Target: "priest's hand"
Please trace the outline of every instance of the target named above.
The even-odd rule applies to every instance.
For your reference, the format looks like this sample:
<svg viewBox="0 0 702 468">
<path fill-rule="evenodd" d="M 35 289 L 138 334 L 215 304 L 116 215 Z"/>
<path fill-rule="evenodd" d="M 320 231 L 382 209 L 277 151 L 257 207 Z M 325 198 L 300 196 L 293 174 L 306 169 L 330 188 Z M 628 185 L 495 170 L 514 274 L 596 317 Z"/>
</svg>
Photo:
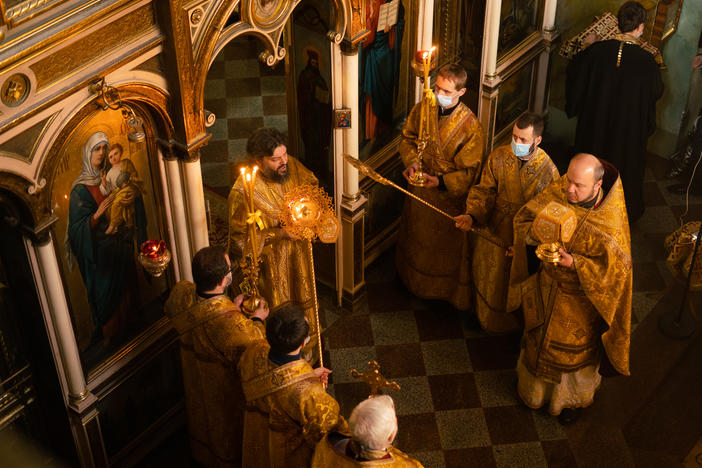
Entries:
<svg viewBox="0 0 702 468">
<path fill-rule="evenodd" d="M 435 188 L 439 186 L 439 179 L 437 176 L 433 176 L 426 173 L 424 173 L 424 177 L 426 181 L 424 188 Z"/>
<path fill-rule="evenodd" d="M 234 298 L 233 301 L 233 302 L 237 308 L 241 311 L 242 309 L 242 305 L 245 298 L 245 296 L 244 294 L 240 294 Z"/>
<path fill-rule="evenodd" d="M 472 227 L 473 219 L 470 215 L 466 214 L 454 217 L 454 221 L 456 221 L 455 226 L 460 229 L 464 231 L 470 231 Z"/>
<path fill-rule="evenodd" d="M 558 251 L 561 257 L 560 258 L 558 264 L 564 267 L 569 268 L 573 268 L 574 263 L 572 255 L 571 255 L 562 248 L 558 248 L 560 249 Z"/>
<path fill-rule="evenodd" d="M 702 54 L 699 54 L 695 56 L 692 61 L 692 68 L 693 70 L 702 67 Z"/>
<path fill-rule="evenodd" d="M 418 163 L 413 163 L 404 170 L 402 174 L 409 183 L 410 179 L 418 169 Z"/>
<path fill-rule="evenodd" d="M 319 367 L 314 369 L 314 374 L 319 378 L 322 385 L 326 388 L 328 384 L 328 377 L 332 372 L 332 371 L 326 368 L 322 367 Z"/>
<path fill-rule="evenodd" d="M 259 305 L 257 309 L 253 312 L 252 317 L 254 317 L 258 318 L 263 321 L 265 321 L 269 314 L 269 309 L 267 303 L 264 299 L 259 300 Z"/>
</svg>

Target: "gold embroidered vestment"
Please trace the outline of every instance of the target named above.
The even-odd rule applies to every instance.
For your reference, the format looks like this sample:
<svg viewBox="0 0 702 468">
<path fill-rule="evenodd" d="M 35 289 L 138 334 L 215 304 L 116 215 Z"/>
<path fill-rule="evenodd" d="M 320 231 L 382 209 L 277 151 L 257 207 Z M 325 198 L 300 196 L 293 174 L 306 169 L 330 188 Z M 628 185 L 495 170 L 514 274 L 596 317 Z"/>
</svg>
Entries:
<svg viewBox="0 0 702 468">
<path fill-rule="evenodd" d="M 467 234 L 456 228 L 454 222 L 409 197 L 405 200 L 399 233 L 397 252 L 397 270 L 407 288 L 418 297 L 433 299 L 441 299 L 451 302 L 456 309 L 467 310 L 470 306 L 470 261 Z M 439 117 L 436 105 L 429 107 L 429 138 L 434 142 L 423 155 L 423 171 L 431 175 L 443 177 L 446 189 L 410 187 L 413 193 L 453 216 L 463 214 L 466 195 L 479 176 L 483 159 L 483 139 L 482 128 L 478 120 L 468 107 L 460 102 L 450 115 Z M 406 167 L 418 161 L 417 142 L 421 102 L 413 107 L 403 130 L 399 150 L 403 162 Z"/>
<path fill-rule="evenodd" d="M 247 319 L 227 296 L 220 295 L 207 299 L 200 298 L 195 291 L 195 285 L 188 281 L 181 281 L 175 285 L 165 305 L 165 314 L 169 317 L 179 334 L 190 442 L 193 456 L 202 465 L 210 467 L 238 467 L 241 463 L 244 406 L 242 389 L 236 367 L 245 345 L 265 337 L 265 330 L 262 323 Z"/>
<path fill-rule="evenodd" d="M 266 341 L 262 340 L 246 349 L 239 364 L 247 405 L 244 430 L 244 443 L 245 449 L 243 467 L 298 467 L 309 466 L 315 445 L 331 430 L 347 431 L 346 421 L 340 414 L 337 401 L 327 393 L 310 365 L 302 359 L 278 366 L 267 358 L 270 348 Z"/>
<path fill-rule="evenodd" d="M 525 324 L 522 355 L 525 366 L 531 374 L 548 382 L 559 383 L 562 373 L 575 371 L 600 362 L 602 348 L 615 369 L 622 374 L 629 375 L 630 324 L 632 293 L 632 267 L 629 231 L 621 179 L 606 175 L 603 187 L 605 194 L 600 206 L 590 209 L 568 204 L 566 193 L 567 176 L 563 176 L 525 205 L 515 216 L 515 255 L 512 266 L 512 284 L 520 284 Z M 578 219 L 578 226 L 570 242 L 565 244 L 565 250 L 573 256 L 574 269 L 543 263 L 540 272 L 528 278 L 526 258 L 526 239 L 535 216 L 552 200 L 574 209 Z"/>
<path fill-rule="evenodd" d="M 257 229 L 258 237 L 259 256 L 262 260 L 259 284 L 260 291 L 267 301 L 272 312 L 289 303 L 297 304 L 303 308 L 309 324 L 311 341 L 304 349 L 316 353 L 316 323 L 315 319 L 311 264 L 312 259 L 305 240 L 293 240 L 285 237 L 279 222 L 285 194 L 294 187 L 308 184 L 317 185 L 317 178 L 295 158 L 289 156 L 288 163 L 289 176 L 283 184 L 269 180 L 259 172 L 254 189 L 254 203 L 256 210 L 260 210 L 264 227 L 262 231 Z M 236 262 L 249 249 L 248 244 L 247 211 L 241 175 L 233 186 L 228 197 L 229 211 L 229 240 L 228 249 L 231 261 Z"/>
<path fill-rule="evenodd" d="M 548 155 L 542 149 L 537 148 L 534 155 L 527 161 L 522 162 L 513 153 L 508 144 L 495 149 L 489 156 L 484 166 L 479 184 L 473 186 L 466 201 L 466 212 L 474 218 L 477 226 L 485 226 L 492 235 L 500 239 L 507 245 L 513 245 L 513 217 L 521 207 L 558 177 L 558 171 Z M 504 249 L 480 237 L 475 236 L 472 263 L 472 271 L 475 290 L 475 310 L 483 328 L 491 332 L 506 332 L 518 329 L 519 325 L 517 318 L 509 312 L 517 308 L 519 304 L 507 304 L 507 296 L 511 258 L 507 257 Z"/>
</svg>

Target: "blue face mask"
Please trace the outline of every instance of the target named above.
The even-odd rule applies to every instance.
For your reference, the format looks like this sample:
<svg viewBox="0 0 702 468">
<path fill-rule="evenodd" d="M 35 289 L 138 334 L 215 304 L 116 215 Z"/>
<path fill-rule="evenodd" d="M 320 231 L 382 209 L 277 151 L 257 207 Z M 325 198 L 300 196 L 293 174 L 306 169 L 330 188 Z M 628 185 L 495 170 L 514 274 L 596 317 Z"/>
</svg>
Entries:
<svg viewBox="0 0 702 468">
<path fill-rule="evenodd" d="M 516 143 L 513 138 L 511 141 L 511 148 L 516 157 L 524 160 L 529 159 L 529 157 L 533 151 L 534 147 L 533 143 L 529 144 Z"/>
<path fill-rule="evenodd" d="M 439 105 L 443 108 L 447 108 L 452 106 L 453 104 L 453 97 L 439 94 L 436 94 L 437 100 Z"/>
</svg>

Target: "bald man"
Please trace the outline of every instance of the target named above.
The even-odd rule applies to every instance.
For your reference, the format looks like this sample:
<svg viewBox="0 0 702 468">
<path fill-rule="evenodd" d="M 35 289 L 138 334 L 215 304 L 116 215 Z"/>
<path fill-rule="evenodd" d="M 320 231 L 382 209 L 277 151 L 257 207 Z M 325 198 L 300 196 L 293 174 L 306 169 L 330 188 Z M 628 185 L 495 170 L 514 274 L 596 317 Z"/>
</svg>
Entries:
<svg viewBox="0 0 702 468">
<path fill-rule="evenodd" d="M 537 408 L 547 404 L 551 414 L 557 415 L 560 424 L 571 424 L 578 418 L 581 408 L 590 405 L 601 382 L 599 371 L 600 361 L 604 356 L 620 374 L 629 375 L 629 356 L 632 283 L 630 237 L 621 179 L 614 166 L 589 154 L 578 154 L 570 162 L 567 173 L 526 204 L 516 215 L 514 221 L 515 243 L 511 275 L 513 292 L 521 294 L 525 325 L 522 348 L 517 366 L 519 396 L 528 407 Z M 574 235 L 559 251 L 561 255 L 557 263 L 540 262 L 533 252 L 540 239 L 531 229 L 534 219 L 550 201 L 573 209 L 578 221 Z"/>
</svg>

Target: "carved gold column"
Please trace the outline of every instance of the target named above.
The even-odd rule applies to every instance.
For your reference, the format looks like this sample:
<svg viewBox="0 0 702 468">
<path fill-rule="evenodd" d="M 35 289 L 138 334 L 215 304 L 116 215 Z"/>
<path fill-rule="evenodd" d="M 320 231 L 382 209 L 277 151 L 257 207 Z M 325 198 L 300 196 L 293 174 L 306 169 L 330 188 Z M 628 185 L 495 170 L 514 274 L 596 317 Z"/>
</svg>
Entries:
<svg viewBox="0 0 702 468">
<path fill-rule="evenodd" d="M 167 152 L 175 157 L 178 161 L 166 160 L 166 170 L 169 183 L 175 225 L 181 278 L 191 279 L 190 259 L 197 250 L 208 245 L 208 238 L 200 162 L 200 148 L 208 143 L 210 136 L 206 131 L 203 104 L 196 101 L 195 87 L 197 83 L 191 38 L 189 14 L 184 0 L 165 0 L 154 3 L 158 14 L 159 24 L 166 39 L 163 44 L 164 50 L 162 56 L 170 93 L 174 134 L 169 141 L 160 141 Z M 176 172 L 182 172 L 182 177 Z"/>
</svg>

